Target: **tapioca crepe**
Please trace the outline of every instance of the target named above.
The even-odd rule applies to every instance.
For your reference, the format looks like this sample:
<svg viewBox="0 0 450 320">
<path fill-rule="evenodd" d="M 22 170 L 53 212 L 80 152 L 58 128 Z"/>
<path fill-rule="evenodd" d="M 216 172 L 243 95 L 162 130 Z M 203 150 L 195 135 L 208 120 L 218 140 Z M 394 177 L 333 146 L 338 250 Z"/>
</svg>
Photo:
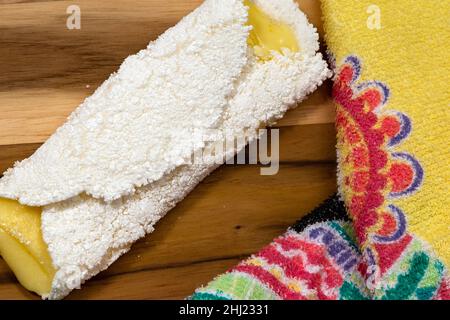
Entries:
<svg viewBox="0 0 450 320">
<path fill-rule="evenodd" d="M 155 223 L 188 194 L 195 186 L 219 165 L 214 161 L 188 162 L 193 155 L 224 139 L 230 133 L 249 142 L 258 138 L 258 129 L 273 124 L 331 75 L 319 51 L 318 33 L 292 0 L 206 0 L 203 4 L 143 50 L 125 60 L 119 69 L 73 112 L 66 122 L 32 156 L 5 172 L 0 182 L 0 240 L 0 252 L 24 287 L 48 299 L 61 299 L 93 276 L 105 269 L 130 248 L 135 241 L 153 231 Z M 244 142 L 209 156 L 228 158 L 245 147 Z"/>
</svg>

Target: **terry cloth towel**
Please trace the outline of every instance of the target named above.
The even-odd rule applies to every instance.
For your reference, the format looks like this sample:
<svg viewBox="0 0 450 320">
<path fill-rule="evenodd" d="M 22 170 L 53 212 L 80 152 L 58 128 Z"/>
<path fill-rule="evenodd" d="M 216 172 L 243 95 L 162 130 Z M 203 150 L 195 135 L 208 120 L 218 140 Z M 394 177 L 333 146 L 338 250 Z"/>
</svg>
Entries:
<svg viewBox="0 0 450 320">
<path fill-rule="evenodd" d="M 447 1 L 407 0 L 322 0 L 322 7 L 327 44 L 331 63 L 335 71 L 333 94 L 337 111 L 336 116 L 339 196 L 343 203 L 331 200 L 260 252 L 196 292 L 191 298 L 268 299 L 450 299 L 450 283 L 447 271 L 450 261 L 450 217 L 447 211 L 450 206 L 449 194 L 450 94 L 448 87 L 450 80 L 450 30 L 448 26 L 450 12 Z M 351 222 L 345 222 L 345 210 Z M 309 224 L 318 220 L 325 222 Z"/>
<path fill-rule="evenodd" d="M 335 195 L 294 225 L 283 235 L 259 252 L 212 281 L 205 287 L 199 289 L 189 298 L 193 300 L 214 300 L 219 299 L 248 300 L 311 299 L 363 299 L 368 297 L 369 293 L 365 289 L 364 280 L 359 270 L 362 266 L 360 253 L 343 202 Z"/>
<path fill-rule="evenodd" d="M 412 239 L 409 251 L 404 256 L 408 258 L 415 254 L 415 260 L 411 263 L 407 258 L 399 262 L 401 270 L 390 273 L 389 287 L 375 297 L 366 284 L 368 266 L 360 250 L 353 226 L 344 204 L 336 194 L 291 227 L 285 233 L 259 252 L 217 277 L 206 286 L 198 289 L 189 299 L 194 300 L 315 300 L 357 300 L 384 299 L 450 299 L 448 281 L 444 281 L 445 268 L 441 262 L 423 251 L 420 240 Z"/>
</svg>

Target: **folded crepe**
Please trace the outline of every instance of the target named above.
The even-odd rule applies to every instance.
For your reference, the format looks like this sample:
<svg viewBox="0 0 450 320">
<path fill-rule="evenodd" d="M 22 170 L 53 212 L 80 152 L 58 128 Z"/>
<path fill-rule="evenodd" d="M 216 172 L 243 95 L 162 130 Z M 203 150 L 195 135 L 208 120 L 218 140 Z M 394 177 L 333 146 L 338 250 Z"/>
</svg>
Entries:
<svg viewBox="0 0 450 320">
<path fill-rule="evenodd" d="M 290 229 L 286 234 L 252 257 L 197 291 L 192 298 L 199 299 L 450 299 L 450 281 L 448 270 L 450 263 L 450 217 L 448 210 L 450 203 L 448 183 L 450 179 L 448 146 L 450 142 L 449 118 L 450 84 L 448 46 L 450 13 L 447 3 L 438 1 L 379 0 L 375 3 L 369 0 L 321 0 L 327 44 L 335 71 L 333 95 L 336 106 L 339 199 L 332 199 Z"/>
<path fill-rule="evenodd" d="M 153 231 L 154 224 L 181 200 L 224 159 L 232 156 L 250 142 L 258 137 L 257 129 L 273 124 L 329 77 L 329 71 L 319 52 L 318 33 L 292 0 L 226 0 L 206 0 L 202 5 L 137 54 L 126 59 L 118 71 L 102 84 L 32 156 L 5 172 L 0 184 L 0 228 L 0 252 L 25 287 L 49 299 L 61 299 L 85 281 L 105 269 L 130 248 L 133 242 Z M 211 147 L 231 137 L 245 137 L 217 152 Z M 199 151 L 205 155 L 201 163 L 190 161 Z"/>
</svg>

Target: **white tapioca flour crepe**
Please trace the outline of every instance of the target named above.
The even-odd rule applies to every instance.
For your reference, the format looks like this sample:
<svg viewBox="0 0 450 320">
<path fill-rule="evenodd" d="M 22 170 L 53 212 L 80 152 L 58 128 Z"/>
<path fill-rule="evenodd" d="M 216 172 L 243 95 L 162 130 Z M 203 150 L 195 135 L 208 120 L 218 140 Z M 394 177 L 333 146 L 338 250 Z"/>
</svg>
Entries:
<svg viewBox="0 0 450 320">
<path fill-rule="evenodd" d="M 206 147 L 205 136 L 210 143 L 224 139 L 225 132 L 257 139 L 256 130 L 278 121 L 290 107 L 294 106 L 317 88 L 330 74 L 320 53 L 317 32 L 292 0 L 254 0 L 254 5 L 273 19 L 291 28 L 299 47 L 298 53 L 284 48 L 278 52 L 272 51 L 270 59 L 261 59 L 257 53 L 259 49 L 250 45 L 247 7 L 243 0 L 206 0 L 202 5 L 138 54 L 127 58 L 117 73 L 113 75 L 71 115 L 67 122 L 33 155 L 6 172 L 0 182 L 0 196 L 18 201 L 27 206 L 42 206 L 42 233 L 56 272 L 52 281 L 50 293 L 41 293 L 44 298 L 59 299 L 108 266 L 129 249 L 134 241 L 153 231 L 154 224 L 179 202 L 204 178 L 218 166 L 214 163 L 190 164 L 186 161 L 196 152 Z M 245 146 L 225 150 L 226 156 L 231 156 Z"/>
</svg>

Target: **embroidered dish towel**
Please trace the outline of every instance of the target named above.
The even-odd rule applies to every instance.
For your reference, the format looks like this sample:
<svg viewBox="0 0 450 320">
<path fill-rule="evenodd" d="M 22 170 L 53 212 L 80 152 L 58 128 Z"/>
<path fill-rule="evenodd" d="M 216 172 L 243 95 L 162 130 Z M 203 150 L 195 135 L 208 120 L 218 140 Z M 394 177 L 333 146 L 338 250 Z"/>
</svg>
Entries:
<svg viewBox="0 0 450 320">
<path fill-rule="evenodd" d="M 334 198 L 300 222 L 262 251 L 197 291 L 191 298 L 262 299 L 450 299 L 448 269 L 450 262 L 449 168 L 450 120 L 450 40 L 448 1 L 408 0 L 321 0 L 330 61 L 335 71 L 333 94 L 337 112 L 336 116 L 339 196 L 343 203 Z"/>
</svg>

